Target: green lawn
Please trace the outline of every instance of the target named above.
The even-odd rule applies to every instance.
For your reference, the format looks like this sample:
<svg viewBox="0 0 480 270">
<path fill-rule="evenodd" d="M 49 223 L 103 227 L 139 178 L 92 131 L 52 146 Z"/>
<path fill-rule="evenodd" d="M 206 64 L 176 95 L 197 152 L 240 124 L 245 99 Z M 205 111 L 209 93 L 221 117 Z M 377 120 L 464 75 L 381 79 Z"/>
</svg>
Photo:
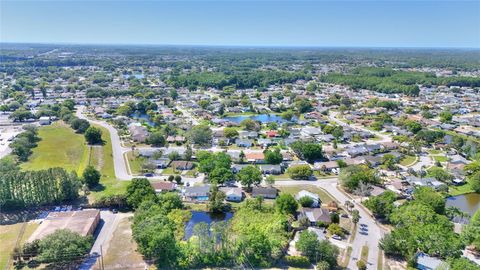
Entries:
<svg viewBox="0 0 480 270">
<path fill-rule="evenodd" d="M 79 174 L 81 173 L 88 163 L 89 150 L 85 142 L 84 136 L 81 134 L 76 134 L 68 125 L 58 122 L 48 126 L 46 126 L 39 128 L 39 136 L 41 140 L 36 148 L 33 149 L 33 152 L 28 161 L 22 164 L 21 167 L 24 170 L 39 170 L 54 167 L 61 167 L 69 171 L 75 171 Z"/>
<path fill-rule="evenodd" d="M 303 190 L 306 190 L 316 194 L 319 196 L 322 203 L 328 203 L 335 200 L 326 192 L 326 191 L 322 189 L 312 185 L 304 185 L 300 186 L 286 186 L 278 187 L 279 190 L 284 193 L 288 193 L 293 195 L 294 197 L 299 191 Z"/>
<path fill-rule="evenodd" d="M 449 194 L 453 196 L 470 193 L 474 192 L 474 191 L 471 186 L 471 184 L 467 181 L 464 185 L 456 186 L 450 185 L 448 194 Z"/>
<path fill-rule="evenodd" d="M 401 165 L 404 166 L 411 166 L 415 164 L 417 159 L 416 156 L 414 156 L 406 155 L 400 162 Z"/>
<path fill-rule="evenodd" d="M 137 156 L 132 151 L 128 151 L 126 155 L 128 160 L 129 166 L 132 174 L 141 174 L 142 172 L 142 165 L 146 158 Z"/>
<path fill-rule="evenodd" d="M 0 269 L 9 269 L 9 266 L 7 266 L 8 258 L 9 260 L 10 255 L 14 248 L 21 229 L 24 223 L 17 223 L 10 225 L 1 225 L 0 228 Z M 20 244 L 23 244 L 39 225 L 40 224 L 34 223 L 27 223 L 23 236 L 20 240 Z M 10 261 L 11 266 L 12 261 Z"/>
<path fill-rule="evenodd" d="M 115 176 L 113 158 L 112 149 L 112 145 L 110 137 L 108 130 L 100 126 L 95 126 L 101 129 L 102 133 L 102 138 L 105 142 L 103 146 L 98 146 L 92 147 L 92 151 L 91 156 L 90 163 L 96 167 L 100 171 L 102 176 L 100 182 L 102 188 L 93 191 L 90 196 L 94 199 L 100 198 L 101 196 L 117 194 L 124 192 L 129 181 L 123 181 L 117 180 Z"/>
<path fill-rule="evenodd" d="M 437 155 L 443 152 L 441 150 L 431 149 L 432 150 L 428 150 L 427 152 L 432 155 Z"/>
<path fill-rule="evenodd" d="M 445 156 L 433 156 L 434 160 L 440 162 L 447 162 L 448 160 L 449 159 Z"/>
</svg>

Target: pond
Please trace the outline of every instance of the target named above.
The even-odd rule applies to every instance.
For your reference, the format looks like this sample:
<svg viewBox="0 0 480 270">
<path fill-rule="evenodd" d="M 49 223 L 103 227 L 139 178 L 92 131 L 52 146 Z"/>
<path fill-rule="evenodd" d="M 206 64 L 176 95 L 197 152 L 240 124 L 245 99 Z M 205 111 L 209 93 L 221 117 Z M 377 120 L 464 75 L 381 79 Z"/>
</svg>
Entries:
<svg viewBox="0 0 480 270">
<path fill-rule="evenodd" d="M 281 117 L 281 116 L 273 114 L 260 114 L 258 115 L 242 115 L 236 116 L 224 117 L 223 120 L 224 120 L 232 122 L 239 123 L 246 119 L 250 119 L 264 123 L 276 122 L 278 123 L 289 122 Z M 295 116 L 292 119 L 293 121 L 298 120 Z"/>
<path fill-rule="evenodd" d="M 133 118 L 134 119 L 139 120 L 141 122 L 145 122 L 149 125 L 151 126 L 155 126 L 155 123 L 153 122 L 148 114 L 139 112 L 140 111 L 137 111 L 129 116 Z"/>
<path fill-rule="evenodd" d="M 131 77 L 135 77 L 137 79 L 143 79 L 144 77 L 144 75 L 142 74 L 135 74 L 131 75 L 127 74 L 125 74 L 122 76 L 126 79 L 130 78 Z"/>
<path fill-rule="evenodd" d="M 476 193 L 467 193 L 469 194 L 465 194 L 449 197 L 448 197 L 446 201 L 446 205 L 447 207 L 451 206 L 459 208 L 462 211 L 468 213 L 471 217 L 480 207 L 480 194 Z"/>
<path fill-rule="evenodd" d="M 226 221 L 230 220 L 233 216 L 233 212 L 229 212 L 221 214 L 214 214 L 209 212 L 199 211 L 191 211 L 192 215 L 192 217 L 188 222 L 185 227 L 185 238 L 188 239 L 192 236 L 193 232 L 193 229 L 195 225 L 201 222 L 207 223 L 210 226 L 212 222 Z"/>
</svg>

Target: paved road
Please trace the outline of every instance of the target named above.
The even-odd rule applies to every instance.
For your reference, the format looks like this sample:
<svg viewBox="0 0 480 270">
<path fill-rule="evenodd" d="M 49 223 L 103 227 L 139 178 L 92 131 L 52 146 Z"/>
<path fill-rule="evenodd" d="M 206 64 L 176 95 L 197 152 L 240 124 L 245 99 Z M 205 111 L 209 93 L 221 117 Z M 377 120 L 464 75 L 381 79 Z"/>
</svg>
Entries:
<svg viewBox="0 0 480 270">
<path fill-rule="evenodd" d="M 313 185 L 325 190 L 337 200 L 342 206 L 348 200 L 353 202 L 360 215 L 360 224 L 366 224 L 368 227 L 368 234 L 367 236 L 360 234 L 358 229 L 356 232 L 355 238 L 352 244 L 352 252 L 347 269 L 357 269 L 356 263 L 361 256 L 361 249 L 366 244 L 369 248 L 368 263 L 367 268 L 376 270 L 377 266 L 379 251 L 378 244 L 383 235 L 383 231 L 376 222 L 376 220 L 356 202 L 350 198 L 337 188 L 338 178 L 329 178 L 327 179 L 323 179 L 316 181 L 276 181 L 274 186 L 292 186 Z"/>
<path fill-rule="evenodd" d="M 358 125 L 350 124 L 337 118 L 338 112 L 332 111 L 329 114 L 329 119 L 335 122 L 339 125 L 344 126 L 348 126 L 354 129 L 359 130 L 366 132 L 368 132 L 374 134 L 381 139 L 377 140 L 370 140 L 372 139 L 367 140 L 367 143 L 375 143 L 390 142 L 393 140 L 390 136 L 383 134 L 380 132 L 370 130 L 360 125 Z"/>
<path fill-rule="evenodd" d="M 120 136 L 119 138 L 118 132 L 113 126 L 108 123 L 104 121 L 87 118 L 84 114 L 85 106 L 81 106 L 77 108 L 76 115 L 78 118 L 87 120 L 91 123 L 99 125 L 105 128 L 109 131 L 111 137 L 113 158 L 115 175 L 118 180 L 131 180 L 132 178 L 139 177 L 129 173 L 124 157 L 125 153 L 132 150 L 130 148 L 122 146 Z M 182 177 L 182 181 L 186 183 L 188 182 L 192 185 L 197 182 L 203 182 L 205 175 L 200 173 L 197 177 Z M 147 178 L 150 180 L 163 180 L 167 177 L 163 176 L 155 176 Z"/>
</svg>

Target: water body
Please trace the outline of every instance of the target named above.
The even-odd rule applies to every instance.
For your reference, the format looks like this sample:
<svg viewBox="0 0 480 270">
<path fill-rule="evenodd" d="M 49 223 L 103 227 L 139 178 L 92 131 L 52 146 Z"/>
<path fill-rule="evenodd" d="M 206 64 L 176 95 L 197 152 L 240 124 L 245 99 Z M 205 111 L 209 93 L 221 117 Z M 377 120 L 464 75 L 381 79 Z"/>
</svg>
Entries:
<svg viewBox="0 0 480 270">
<path fill-rule="evenodd" d="M 260 114 L 258 115 L 243 115 L 237 116 L 225 117 L 222 119 L 232 122 L 239 123 L 246 119 L 251 119 L 255 121 L 259 121 L 263 123 L 267 123 L 274 122 L 280 123 L 289 122 L 280 116 L 275 114 Z M 298 120 L 297 119 L 297 118 L 293 116 L 292 121 Z"/>
<path fill-rule="evenodd" d="M 139 112 L 140 111 L 136 111 L 136 112 L 130 115 L 130 117 L 139 121 L 140 122 L 146 122 L 147 124 L 151 126 L 155 126 L 156 124 L 153 122 L 148 114 Z"/>
<path fill-rule="evenodd" d="M 122 76 L 126 79 L 131 78 L 129 77 L 134 77 L 138 79 L 143 79 L 145 76 L 142 74 L 135 74 L 131 75 L 127 74 L 125 74 Z"/>
<path fill-rule="evenodd" d="M 199 211 L 191 211 L 192 215 L 192 217 L 186 225 L 185 228 L 185 238 L 188 239 L 192 236 L 193 232 L 193 229 L 195 225 L 201 222 L 207 223 L 210 226 L 213 222 L 226 221 L 230 220 L 233 216 L 233 212 L 229 212 L 221 214 L 215 214 L 207 212 Z"/>
<path fill-rule="evenodd" d="M 462 211 L 468 213 L 471 217 L 479 208 L 480 210 L 480 194 L 476 193 L 470 193 L 466 194 L 460 195 L 449 197 L 448 197 L 446 201 L 446 205 L 447 207 L 451 206 L 456 207 Z"/>
</svg>

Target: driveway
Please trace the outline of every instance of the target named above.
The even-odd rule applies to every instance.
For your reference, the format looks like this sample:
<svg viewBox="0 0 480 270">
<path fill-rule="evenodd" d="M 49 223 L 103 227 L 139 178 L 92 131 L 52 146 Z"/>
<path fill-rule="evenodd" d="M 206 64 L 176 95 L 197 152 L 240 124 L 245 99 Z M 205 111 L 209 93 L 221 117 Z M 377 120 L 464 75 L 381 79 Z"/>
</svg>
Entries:
<svg viewBox="0 0 480 270">
<path fill-rule="evenodd" d="M 357 269 L 356 264 L 357 260 L 361 257 L 361 250 L 364 245 L 369 246 L 369 251 L 367 267 L 369 269 L 377 269 L 379 250 L 378 244 L 383 235 L 384 232 L 376 222 L 376 221 L 364 208 L 359 206 L 360 205 L 337 188 L 338 178 L 329 178 L 316 181 L 277 181 L 274 186 L 297 186 L 312 185 L 324 189 L 342 205 L 348 200 L 353 202 L 355 206 L 354 208 L 358 210 L 360 215 L 360 222 L 368 226 L 368 235 L 361 235 L 357 229 L 355 232 L 355 238 L 352 244 L 352 251 L 349 263 L 347 269 Z"/>
</svg>

